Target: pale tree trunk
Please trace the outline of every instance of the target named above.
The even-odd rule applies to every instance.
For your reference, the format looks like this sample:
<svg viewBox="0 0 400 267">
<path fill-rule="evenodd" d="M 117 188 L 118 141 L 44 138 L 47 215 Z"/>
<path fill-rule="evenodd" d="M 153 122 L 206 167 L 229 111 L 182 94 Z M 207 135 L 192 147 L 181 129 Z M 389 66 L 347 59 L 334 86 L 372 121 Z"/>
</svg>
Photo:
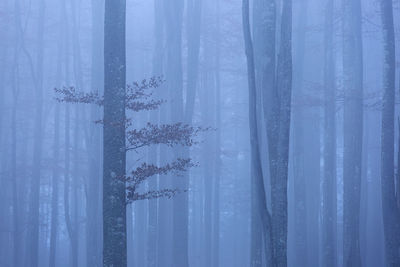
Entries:
<svg viewBox="0 0 400 267">
<path fill-rule="evenodd" d="M 82 109 L 78 104 L 75 108 L 74 128 L 73 163 L 73 171 L 71 188 L 72 196 L 72 209 L 71 207 L 72 215 L 70 221 L 71 225 L 69 231 L 71 246 L 72 266 L 77 267 L 79 259 L 79 244 L 80 228 L 79 215 L 80 207 L 78 204 L 80 196 L 79 191 L 80 184 L 79 183 L 79 174 L 80 152 L 79 154 L 81 134 L 80 134 L 81 126 L 80 128 Z M 72 40 L 73 62 L 73 73 L 76 86 L 81 90 L 83 90 L 83 84 L 81 60 L 80 45 L 77 14 L 77 4 L 76 0 L 71 1 L 72 27 Z"/>
<path fill-rule="evenodd" d="M 58 163 L 59 165 L 59 130 L 60 110 L 57 104 L 54 117 L 54 132 L 53 157 L 54 163 L 52 177 L 52 189 L 51 212 L 51 223 L 50 242 L 49 263 L 49 267 L 55 267 L 56 255 L 57 248 L 58 226 L 58 202 L 59 168 Z"/>
<path fill-rule="evenodd" d="M 19 51 L 20 37 L 18 32 L 19 24 L 19 20 L 20 19 L 15 19 L 15 37 L 14 42 L 15 48 L 13 57 L 12 84 L 12 92 L 13 104 L 11 114 L 11 172 L 13 199 L 13 265 L 17 267 L 21 266 L 21 257 L 20 253 L 21 247 L 20 241 L 21 239 L 20 234 L 21 230 L 19 213 L 20 211 L 18 192 L 17 161 L 17 128 L 16 124 L 17 118 L 18 98 L 19 92 Z M 14 8 L 15 15 L 19 18 L 20 14 L 19 1 L 15 1 Z M 3 98 L 3 94 L 0 97 Z"/>
<path fill-rule="evenodd" d="M 104 60 L 104 113 L 103 144 L 104 148 L 103 155 L 103 267 L 125 267 L 127 263 L 126 209 L 125 184 L 121 178 L 125 175 L 126 162 L 125 141 L 125 97 L 126 75 L 125 29 L 126 17 L 126 0 L 105 0 Z M 114 125 L 118 122 L 118 126 Z"/>
<path fill-rule="evenodd" d="M 44 45 L 44 27 L 45 5 L 44 0 L 38 2 L 39 12 L 38 17 L 39 19 L 37 31 L 38 30 L 37 38 L 38 36 L 36 70 L 34 77 L 35 95 L 35 113 L 34 134 L 33 167 L 29 205 L 29 217 L 27 249 L 29 257 L 27 259 L 28 266 L 37 267 L 39 263 L 39 207 L 41 167 L 42 147 L 42 121 L 43 99 L 43 67 Z"/>
<path fill-rule="evenodd" d="M 20 257 L 19 253 L 20 247 L 20 235 L 21 229 L 19 219 L 19 212 L 20 208 L 18 194 L 18 189 L 17 166 L 17 157 L 16 153 L 17 145 L 17 129 L 16 124 L 17 116 L 18 94 L 18 89 L 16 84 L 14 84 L 18 82 L 14 80 L 13 97 L 13 102 L 11 122 L 11 174 L 12 184 L 13 206 L 13 263 L 15 267 L 20 267 Z"/>
<path fill-rule="evenodd" d="M 159 259 L 158 237 L 157 232 L 161 224 L 166 222 L 158 222 L 158 215 L 161 211 L 157 200 L 148 200 L 148 215 L 147 252 L 147 267 L 156 267 L 158 263 Z M 153 76 L 161 76 L 163 70 L 162 66 L 163 58 L 163 38 L 164 28 L 163 30 L 162 4 L 161 0 L 154 0 L 154 34 L 155 44 L 153 54 Z M 150 163 L 154 164 L 158 163 L 158 147 L 153 146 L 149 148 L 149 153 L 148 158 Z M 154 111 L 151 111 L 150 120 L 153 124 L 159 122 L 160 116 L 159 109 Z M 157 179 L 153 178 L 149 183 L 149 190 L 157 190 L 159 188 L 159 181 L 160 177 L 157 177 Z"/>
<path fill-rule="evenodd" d="M 336 237 L 337 231 L 337 226 L 336 171 L 336 104 L 335 70 L 333 42 L 334 31 L 333 27 L 334 19 L 333 15 L 334 5 L 333 0 L 326 0 L 325 9 L 324 50 L 324 128 L 324 177 L 322 183 L 322 200 L 323 204 L 322 209 L 322 265 L 328 267 L 335 267 L 337 263 L 337 241 Z"/>
<path fill-rule="evenodd" d="M 90 110 L 90 125 L 88 145 L 89 172 L 88 177 L 87 200 L 87 218 L 86 231 L 87 235 L 86 240 L 86 258 L 87 266 L 100 267 L 102 263 L 101 258 L 102 244 L 101 231 L 101 159 L 99 155 L 101 155 L 101 129 L 92 123 L 100 118 L 102 113 L 98 107 L 91 105 Z M 98 1 L 92 0 L 92 46 L 91 57 L 92 61 L 91 78 L 91 91 L 99 93 L 103 91 L 103 69 L 104 65 L 102 56 L 103 52 L 103 19 L 102 15 L 104 11 L 104 1 Z"/>
<path fill-rule="evenodd" d="M 297 266 L 307 266 L 308 262 L 308 236 L 307 219 L 308 215 L 307 196 L 309 189 L 307 186 L 307 180 L 311 177 L 306 177 L 306 173 L 305 166 L 306 162 L 305 153 L 306 147 L 304 135 L 305 130 L 304 121 L 304 110 L 305 106 L 300 104 L 294 107 L 292 112 L 293 116 L 293 150 L 291 159 L 293 160 L 294 198 L 294 237 L 295 261 Z M 296 62 L 294 67 L 296 71 L 294 78 L 294 84 L 293 93 L 296 97 L 301 99 L 304 93 L 304 69 L 306 65 L 304 61 L 308 19 L 308 0 L 304 0 L 301 4 L 301 11 L 299 15 L 298 29 L 297 52 Z"/>
<path fill-rule="evenodd" d="M 65 164 L 64 169 L 64 181 L 63 188 L 64 190 L 63 195 L 64 217 L 65 223 L 67 230 L 68 238 L 70 238 L 70 244 L 72 248 L 72 241 L 71 237 L 73 232 L 72 227 L 70 212 L 70 197 L 71 177 L 70 173 L 71 159 L 71 154 L 70 156 L 71 148 L 70 138 L 71 132 L 71 118 L 70 105 L 67 103 L 65 107 L 64 122 L 65 122 L 64 129 L 65 152 L 64 157 Z M 64 58 L 65 56 L 65 78 L 67 85 L 70 81 L 69 46 L 69 32 L 67 21 L 66 4 L 65 0 L 62 7 L 63 18 L 65 22 L 63 29 L 65 35 L 65 39 L 63 40 L 66 44 Z"/>
<path fill-rule="evenodd" d="M 158 219 L 159 208 L 157 200 L 148 200 L 148 224 L 146 256 L 147 255 L 146 263 L 148 267 L 156 267 L 158 263 L 158 243 L 157 230 L 159 226 Z M 164 31 L 162 21 L 163 23 L 161 0 L 156 0 L 154 3 L 154 34 L 155 44 L 153 54 L 153 58 L 152 67 L 154 76 L 162 76 L 163 38 Z M 154 164 L 158 164 L 158 155 L 159 157 L 158 146 L 153 146 L 149 148 L 148 157 L 149 163 Z M 155 110 L 150 112 L 150 120 L 153 124 L 159 122 L 160 117 L 159 110 Z M 149 190 L 156 190 L 159 188 L 158 183 L 160 177 L 158 176 L 153 178 L 149 182 Z"/>
<path fill-rule="evenodd" d="M 387 266 L 399 266 L 400 262 L 399 247 L 400 243 L 399 239 L 400 229 L 400 215 L 399 208 L 397 204 L 395 188 L 394 157 L 394 147 L 395 103 L 395 40 L 393 18 L 393 8 L 391 0 L 387 1 L 380 1 L 381 6 L 384 56 L 383 89 L 382 119 L 381 140 L 381 184 L 383 217 L 385 244 L 385 257 Z"/>
<path fill-rule="evenodd" d="M 167 50 L 166 64 L 167 68 L 166 73 L 166 77 L 169 95 L 171 118 L 172 122 L 179 122 L 184 119 L 183 112 L 183 88 L 182 65 L 182 25 L 184 4 L 184 0 L 177 0 L 173 2 L 165 1 L 164 5 L 166 24 Z M 188 257 L 188 194 L 184 193 L 174 197 L 173 202 L 173 241 L 172 254 L 174 266 L 188 266 L 189 262 Z M 178 178 L 174 180 L 174 187 L 184 190 L 188 188 L 188 180 Z M 183 153 L 183 149 L 174 148 L 174 157 L 182 157 Z"/>
<path fill-rule="evenodd" d="M 214 164 L 215 169 L 214 172 L 214 182 L 213 189 L 214 187 L 213 204 L 213 228 L 212 251 L 212 267 L 219 267 L 220 238 L 220 191 L 221 169 L 222 164 L 221 157 L 221 104 L 221 92 L 220 63 L 220 48 L 221 44 L 220 39 L 221 30 L 220 19 L 220 0 L 216 0 L 216 20 L 215 43 L 215 81 L 216 91 L 215 95 L 216 103 L 216 113 L 215 117 L 216 121 L 216 127 L 217 131 L 215 139 L 215 149 L 214 153 L 215 157 Z"/>
<path fill-rule="evenodd" d="M 72 235 L 73 231 L 70 213 L 70 184 L 71 180 L 70 175 L 70 147 L 71 149 L 70 140 L 70 107 L 67 103 L 65 113 L 65 162 L 64 185 L 64 215 L 68 236 L 70 240 L 72 249 Z"/>
<path fill-rule="evenodd" d="M 172 252 L 171 240 L 173 235 L 172 230 L 172 206 L 169 200 L 162 199 L 158 199 L 158 225 L 157 229 L 158 241 L 157 245 L 158 255 L 157 267 L 171 266 Z M 157 55 L 157 64 L 159 68 L 159 72 L 158 75 L 164 74 L 164 70 L 161 68 L 165 63 L 165 52 L 166 48 L 162 49 L 165 45 L 166 34 L 165 31 L 165 21 L 166 21 L 164 9 L 165 0 L 156 0 L 155 13 L 160 20 L 161 29 L 159 29 L 159 35 L 157 35 L 157 44 L 159 47 Z M 168 123 L 170 117 L 168 105 L 162 105 L 160 108 L 160 114 L 159 119 L 160 123 Z M 170 153 L 165 146 L 160 146 L 160 165 L 166 164 L 170 155 Z M 160 177 L 159 182 L 159 189 L 171 187 L 168 175 L 165 177 Z M 167 86 L 163 86 L 160 94 L 162 99 L 168 99 Z"/>
<path fill-rule="evenodd" d="M 343 128 L 344 132 L 343 177 L 344 188 L 343 203 L 344 220 L 343 241 L 343 261 L 344 266 L 349 266 L 356 267 L 361 265 L 359 232 L 360 220 L 361 175 L 362 159 L 362 149 L 363 109 L 362 105 L 363 89 L 363 69 L 361 23 L 361 4 L 360 0 L 356 0 L 348 1 L 342 1 L 343 15 L 343 83 L 345 92 L 344 113 L 344 124 Z"/>
<path fill-rule="evenodd" d="M 190 29 L 188 32 L 188 47 L 187 68 L 188 66 L 187 79 L 188 82 L 187 87 L 187 92 L 185 110 L 185 123 L 192 123 L 192 119 L 194 110 L 194 104 L 195 100 L 198 77 L 199 61 L 200 41 L 201 31 L 201 24 L 202 4 L 203 0 L 189 0 L 187 8 L 187 24 Z"/>
<path fill-rule="evenodd" d="M 49 260 L 49 267 L 56 267 L 56 258 L 58 235 L 58 216 L 59 212 L 58 208 L 59 184 L 59 170 L 60 136 L 60 106 L 57 104 L 55 108 L 54 121 L 54 132 L 53 155 L 53 161 L 54 159 L 52 174 L 52 185 L 51 208 L 51 214 L 50 237 Z M 56 80 L 59 85 L 61 85 L 62 63 L 63 41 L 63 36 L 60 30 L 59 42 L 57 47 L 58 51 L 57 59 Z M 62 16 L 62 6 L 60 12 L 60 19 Z"/>
<path fill-rule="evenodd" d="M 186 10 L 187 10 L 186 17 L 187 25 L 188 29 L 187 34 L 188 49 L 187 64 L 188 71 L 187 72 L 186 101 L 184 117 L 184 122 L 188 124 L 192 124 L 196 95 L 198 86 L 200 45 L 201 31 L 201 19 L 203 11 L 203 0 L 188 0 Z M 191 247 L 196 254 L 195 258 L 200 251 L 196 246 L 202 247 L 202 242 L 197 242 L 199 234 L 204 237 L 203 233 L 197 225 L 198 211 L 203 210 L 196 205 L 198 202 L 194 200 L 192 209 L 195 211 L 193 217 L 194 224 L 192 228 L 193 234 L 192 244 L 195 244 Z M 196 181 L 193 181 L 194 185 L 191 189 L 193 190 L 193 199 L 195 199 L 197 195 L 200 195 L 196 189 Z M 186 147 L 183 150 L 184 156 L 182 157 L 189 158 L 190 156 L 190 148 Z M 190 180 L 191 176 L 188 171 L 182 179 Z M 202 264 L 196 259 L 193 260 L 198 264 Z M 189 262 L 190 265 L 193 262 Z"/>
<path fill-rule="evenodd" d="M 214 160 L 210 155 L 214 153 L 210 150 L 214 146 L 212 138 L 207 138 L 204 142 L 202 149 L 202 176 L 207 178 L 203 179 L 203 189 L 204 199 L 202 237 L 203 235 L 203 266 L 211 266 L 212 242 L 212 198 L 214 174 L 213 170 L 214 168 Z M 201 113 L 201 124 L 214 127 L 213 123 L 214 116 L 211 115 L 215 113 L 211 109 L 215 106 L 213 102 L 214 98 L 215 83 L 214 79 L 213 70 L 215 68 L 214 64 L 213 45 L 212 35 L 209 34 L 204 37 L 203 51 L 204 55 L 203 66 L 201 74 L 201 89 L 199 90 Z M 208 2 L 204 5 L 205 13 L 208 14 L 212 14 L 211 4 Z M 204 25 L 210 25 L 205 23 Z"/>
</svg>

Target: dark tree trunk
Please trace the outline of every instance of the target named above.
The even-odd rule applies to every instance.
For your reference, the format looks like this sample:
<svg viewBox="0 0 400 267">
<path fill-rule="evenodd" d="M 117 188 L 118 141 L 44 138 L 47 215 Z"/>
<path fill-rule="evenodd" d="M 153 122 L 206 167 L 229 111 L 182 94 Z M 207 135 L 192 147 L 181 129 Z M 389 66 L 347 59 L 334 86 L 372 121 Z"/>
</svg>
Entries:
<svg viewBox="0 0 400 267">
<path fill-rule="evenodd" d="M 267 264 L 271 265 L 273 258 L 271 234 L 271 220 L 267 205 L 262 168 L 259 146 L 258 128 L 257 123 L 258 122 L 256 105 L 257 101 L 257 93 L 255 67 L 253 44 L 250 31 L 249 10 L 249 0 L 243 0 L 242 12 L 245 47 L 245 51 L 247 59 L 248 85 L 249 91 L 249 111 L 250 133 L 251 157 L 251 241 L 251 267 L 263 266 L 262 256 L 263 254 L 267 256 Z M 264 254 L 262 251 L 262 243 L 263 240 L 264 248 L 268 251 Z M 257 238 L 262 232 L 262 241 Z"/>
<path fill-rule="evenodd" d="M 395 40 L 393 18 L 393 8 L 391 0 L 380 0 L 381 6 L 384 56 L 383 89 L 382 122 L 381 143 L 382 147 L 381 156 L 381 179 L 382 201 L 383 217 L 384 229 L 386 266 L 400 266 L 400 257 L 399 253 L 400 243 L 400 215 L 399 208 L 397 204 L 395 188 L 394 157 L 394 151 L 395 99 L 395 58 Z"/>
<path fill-rule="evenodd" d="M 284 0 L 282 12 L 281 29 L 280 50 L 278 55 L 277 70 L 277 76 L 276 85 L 280 103 L 279 114 L 279 122 L 278 135 L 277 163 L 276 176 L 271 176 L 272 219 L 272 236 L 274 251 L 274 266 L 287 266 L 287 236 L 288 214 L 287 191 L 288 182 L 289 140 L 290 129 L 291 111 L 292 79 L 292 0 Z"/>
<path fill-rule="evenodd" d="M 125 183 L 122 178 L 124 177 L 126 168 L 125 135 L 125 97 L 126 75 L 125 29 L 126 17 L 126 0 L 105 0 L 104 60 L 104 113 L 103 144 L 104 148 L 103 155 L 103 267 L 125 267 L 127 263 L 126 214 L 126 210 Z"/>
</svg>

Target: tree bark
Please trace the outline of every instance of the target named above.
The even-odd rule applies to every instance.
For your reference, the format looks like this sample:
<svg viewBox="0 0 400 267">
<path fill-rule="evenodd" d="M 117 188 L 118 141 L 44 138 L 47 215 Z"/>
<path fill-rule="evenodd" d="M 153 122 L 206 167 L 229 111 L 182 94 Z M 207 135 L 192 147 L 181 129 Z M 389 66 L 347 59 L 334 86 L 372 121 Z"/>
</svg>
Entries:
<svg viewBox="0 0 400 267">
<path fill-rule="evenodd" d="M 103 155 L 103 267 L 125 267 L 127 263 L 126 211 L 125 183 L 122 178 L 124 177 L 126 169 L 125 134 L 125 97 L 126 75 L 125 29 L 126 17 L 126 0 L 105 0 L 104 58 L 104 111 L 103 144 L 104 148 Z"/>
<path fill-rule="evenodd" d="M 100 267 L 102 263 L 101 258 L 102 245 L 101 230 L 101 160 L 100 156 L 102 150 L 101 133 L 101 128 L 91 123 L 89 130 L 88 151 L 89 169 L 87 195 L 87 221 L 86 230 L 87 234 L 86 243 L 86 258 L 87 266 Z M 102 40 L 103 40 L 103 31 L 104 19 L 102 15 L 104 11 L 104 0 L 98 1 L 92 0 L 92 47 L 91 56 L 92 60 L 91 79 L 91 88 L 92 92 L 102 92 L 104 77 L 104 64 L 102 55 L 104 52 Z M 101 118 L 102 113 L 98 107 L 91 105 L 90 110 L 90 121 L 92 122 Z"/>
<path fill-rule="evenodd" d="M 363 89 L 363 65 L 362 46 L 361 23 L 361 4 L 360 0 L 355 0 L 349 1 L 345 0 L 342 2 L 343 14 L 343 81 L 345 93 L 344 108 L 344 124 L 343 128 L 344 132 L 343 177 L 344 188 L 343 199 L 343 207 L 344 225 L 343 236 L 344 240 L 343 253 L 343 261 L 344 266 L 349 266 L 356 267 L 361 265 L 359 232 L 360 220 L 361 175 L 362 159 L 362 149 L 363 109 L 362 105 Z"/>
<path fill-rule="evenodd" d="M 324 50 L 324 129 L 324 177 L 322 183 L 322 196 L 323 200 L 322 215 L 322 265 L 328 267 L 334 267 L 337 263 L 337 242 L 336 238 L 337 232 L 337 226 L 336 171 L 336 104 L 335 70 L 333 40 L 334 31 L 333 27 L 334 19 L 333 15 L 334 5 L 333 0 L 326 0 L 325 11 Z"/>
<path fill-rule="evenodd" d="M 307 151 L 306 146 L 305 132 L 307 131 L 307 126 L 305 126 L 305 107 L 301 104 L 294 107 L 292 112 L 293 116 L 293 148 L 292 157 L 293 163 L 294 217 L 294 239 L 295 259 L 296 265 L 300 267 L 310 265 L 308 258 L 309 244 L 308 236 L 309 234 L 307 220 L 309 216 L 309 207 L 307 201 L 307 192 L 311 191 L 306 182 L 315 178 L 306 175 L 307 171 L 306 165 L 308 160 L 306 154 Z M 293 93 L 295 97 L 301 98 L 304 93 L 304 70 L 306 66 L 304 58 L 305 58 L 307 34 L 309 1 L 305 0 L 301 2 L 298 26 L 297 55 L 294 62 L 294 69 L 295 69 Z"/>
<path fill-rule="evenodd" d="M 276 176 L 271 176 L 272 221 L 272 236 L 274 251 L 274 264 L 277 266 L 287 266 L 287 234 L 288 214 L 287 191 L 288 182 L 289 140 L 290 131 L 291 109 L 292 79 L 292 0 L 286 0 L 283 2 L 281 26 L 280 49 L 278 56 L 277 69 L 277 77 L 276 84 L 280 102 L 279 115 L 278 142 L 277 157 L 277 165 Z"/>
<path fill-rule="evenodd" d="M 31 184 L 29 207 L 29 214 L 28 239 L 27 243 L 28 247 L 28 266 L 37 267 L 39 263 L 39 208 L 41 169 L 42 147 L 42 120 L 43 98 L 43 67 L 44 45 L 44 28 L 45 6 L 44 0 L 40 0 L 38 4 L 39 9 L 38 35 L 37 33 L 38 38 L 36 64 L 36 71 L 34 76 L 35 96 L 35 113 L 34 136 L 33 168 Z"/>
<path fill-rule="evenodd" d="M 160 208 L 158 204 L 158 200 L 148 200 L 148 217 L 147 250 L 147 257 L 146 261 L 148 267 L 156 267 L 158 264 L 159 258 L 158 239 L 157 232 L 159 228 L 164 222 L 158 223 L 158 215 L 160 212 Z M 163 32 L 164 34 L 162 11 L 162 4 L 161 0 L 156 0 L 154 3 L 154 36 L 155 44 L 153 54 L 153 76 L 161 76 L 163 70 L 162 66 L 163 58 Z M 158 164 L 159 148 L 153 146 L 149 148 L 148 161 L 153 164 Z M 155 190 L 159 189 L 159 175 L 149 181 L 149 190 Z M 150 120 L 153 124 L 159 122 L 160 118 L 160 110 L 151 111 Z"/>
<path fill-rule="evenodd" d="M 385 245 L 385 256 L 387 266 L 400 266 L 400 257 L 399 253 L 400 243 L 399 239 L 400 235 L 400 214 L 397 202 L 395 189 L 394 156 L 394 137 L 395 133 L 394 129 L 395 121 L 395 68 L 395 40 L 393 18 L 393 10 L 392 1 L 380 0 L 382 19 L 383 43 L 384 54 L 383 87 L 382 122 L 381 137 L 381 182 L 382 202 Z"/>
<path fill-rule="evenodd" d="M 214 168 L 215 166 L 214 175 L 214 182 L 213 186 L 214 190 L 213 203 L 213 224 L 212 257 L 212 267 L 219 267 L 220 239 L 220 191 L 221 169 L 222 164 L 221 155 L 221 124 L 221 92 L 220 63 L 220 55 L 221 57 L 220 48 L 221 44 L 220 39 L 221 30 L 220 19 L 220 0 L 216 0 L 216 23 L 215 42 L 216 40 L 215 49 L 215 61 L 215 81 L 216 91 L 215 95 L 216 111 L 215 119 L 216 121 L 216 127 L 217 131 L 215 139 L 215 148 L 214 155 L 215 153 Z"/>
<path fill-rule="evenodd" d="M 167 50 L 166 77 L 169 95 L 171 118 L 173 122 L 179 122 L 184 119 L 183 98 L 182 55 L 182 25 L 184 4 L 184 0 L 177 0 L 172 3 L 168 1 L 164 1 L 164 5 L 166 24 Z M 189 266 L 188 251 L 188 194 L 184 193 L 174 197 L 173 202 L 173 251 L 172 253 L 174 266 Z M 174 179 L 174 187 L 183 190 L 188 189 L 188 179 Z M 174 157 L 182 157 L 184 151 L 179 148 L 174 148 Z"/>
<path fill-rule="evenodd" d="M 259 146 L 257 110 L 256 106 L 257 100 L 257 93 L 253 43 L 250 32 L 249 9 L 249 0 L 243 0 L 242 5 L 242 10 L 243 28 L 245 44 L 245 51 L 247 59 L 248 84 L 249 92 L 249 111 L 250 133 L 251 157 L 251 243 L 251 266 L 263 266 L 262 257 L 263 259 L 262 245 L 257 237 L 262 233 L 262 240 L 266 251 L 265 255 L 267 256 L 267 265 L 271 265 L 273 262 L 273 256 L 271 234 L 271 217 L 267 207 L 267 203 L 266 198 Z"/>
</svg>

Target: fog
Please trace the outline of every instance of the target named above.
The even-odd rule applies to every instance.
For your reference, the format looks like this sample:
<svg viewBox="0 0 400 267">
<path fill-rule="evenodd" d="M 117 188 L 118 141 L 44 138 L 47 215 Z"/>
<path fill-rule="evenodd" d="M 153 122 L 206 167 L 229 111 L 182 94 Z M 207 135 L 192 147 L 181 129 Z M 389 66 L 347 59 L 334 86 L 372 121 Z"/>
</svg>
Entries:
<svg viewBox="0 0 400 267">
<path fill-rule="evenodd" d="M 400 82 L 400 0 L 33 0 L 1 0 L 0 5 L 0 267 L 229 267 L 400 266 L 400 122 L 398 110 Z"/>
</svg>

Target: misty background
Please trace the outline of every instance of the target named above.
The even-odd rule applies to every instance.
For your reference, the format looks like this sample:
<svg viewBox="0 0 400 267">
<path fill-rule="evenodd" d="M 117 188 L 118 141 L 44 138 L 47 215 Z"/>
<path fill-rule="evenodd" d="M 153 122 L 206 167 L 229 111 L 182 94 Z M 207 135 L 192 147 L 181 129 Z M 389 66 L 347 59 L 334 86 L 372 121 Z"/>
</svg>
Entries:
<svg viewBox="0 0 400 267">
<path fill-rule="evenodd" d="M 148 122 L 156 124 L 181 122 L 206 129 L 195 136 L 196 142 L 177 153 L 164 143 L 138 149 L 126 154 L 126 172 L 132 172 L 144 162 L 160 165 L 175 159 L 177 154 L 189 156 L 196 164 L 182 174 L 166 173 L 150 177 L 140 186 L 139 191 L 178 187 L 182 191 L 171 198 L 165 197 L 135 201 L 126 206 L 127 267 L 308 266 L 400 266 L 400 177 L 397 170 L 400 162 L 398 109 L 399 75 L 399 55 L 391 47 L 400 47 L 400 0 L 380 0 L 250 0 L 249 20 L 255 64 L 249 65 L 244 32 L 242 0 L 127 0 L 126 5 L 126 84 L 162 76 L 163 82 L 152 90 L 152 98 L 165 101 L 157 109 L 125 112 L 132 120 L 132 128 L 146 127 Z M 73 87 L 82 92 L 104 93 L 104 28 L 105 0 L 1 0 L 0 5 L 0 266 L 9 267 L 33 266 L 87 267 L 103 266 L 103 213 L 102 209 L 103 141 L 103 109 L 96 105 L 58 101 L 55 88 Z M 271 116 L 275 102 L 267 90 L 281 78 L 289 95 L 278 92 L 282 110 L 292 114 L 280 125 L 287 126 L 287 157 L 277 157 L 288 177 L 275 184 L 271 171 L 275 156 L 270 148 L 276 143 L 269 132 L 274 122 Z M 279 220 L 272 212 L 272 227 L 266 233 L 257 214 L 263 205 L 270 211 L 275 199 L 282 216 Z M 258 198 L 257 168 L 263 186 L 265 203 Z M 279 69 L 281 51 L 287 51 L 283 66 L 291 60 L 290 68 Z M 249 86 L 249 66 L 253 67 L 256 88 Z M 259 136 L 254 147 L 250 141 L 256 132 Z M 390 24 L 396 39 L 390 43 Z M 275 226 L 282 224 L 283 232 L 275 233 Z M 387 19 L 391 10 L 394 20 L 392 24 Z M 256 167 L 254 155 L 258 155 L 260 166 Z M 275 15 L 271 15 L 271 3 L 275 4 Z M 272 61 L 279 70 L 269 68 Z M 181 90 L 178 99 L 173 90 Z M 287 260 L 278 260 L 281 252 Z"/>
</svg>

